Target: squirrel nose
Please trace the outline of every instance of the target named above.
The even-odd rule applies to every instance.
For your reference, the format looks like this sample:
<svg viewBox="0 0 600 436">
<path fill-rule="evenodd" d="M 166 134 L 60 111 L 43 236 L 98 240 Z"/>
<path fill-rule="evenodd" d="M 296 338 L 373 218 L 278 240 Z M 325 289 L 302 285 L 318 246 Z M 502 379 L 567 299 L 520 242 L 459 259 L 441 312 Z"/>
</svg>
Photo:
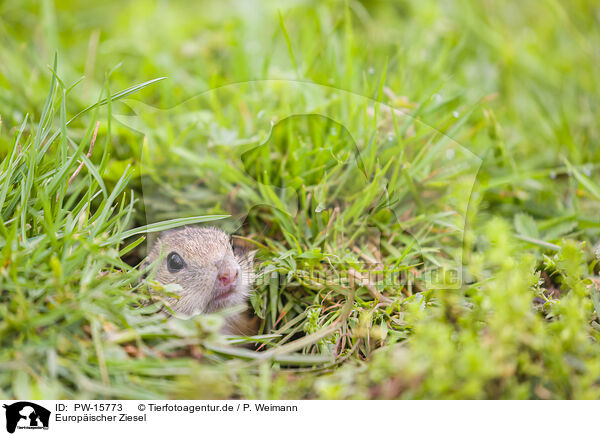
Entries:
<svg viewBox="0 0 600 436">
<path fill-rule="evenodd" d="M 227 286 L 233 284 L 237 279 L 239 275 L 239 267 L 232 265 L 221 265 L 221 266 L 217 275 L 217 279 L 220 285 Z"/>
</svg>

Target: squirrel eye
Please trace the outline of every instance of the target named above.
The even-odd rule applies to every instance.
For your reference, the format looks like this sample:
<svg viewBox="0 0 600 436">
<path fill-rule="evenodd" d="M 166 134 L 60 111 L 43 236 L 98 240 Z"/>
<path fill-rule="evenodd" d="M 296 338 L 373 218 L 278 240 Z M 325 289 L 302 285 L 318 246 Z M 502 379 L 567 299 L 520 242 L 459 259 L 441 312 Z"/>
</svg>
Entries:
<svg viewBox="0 0 600 436">
<path fill-rule="evenodd" d="M 179 254 L 175 252 L 171 252 L 167 257 L 167 267 L 169 271 L 169 272 L 173 273 L 179 271 L 185 267 L 185 263 L 182 258 Z"/>
</svg>

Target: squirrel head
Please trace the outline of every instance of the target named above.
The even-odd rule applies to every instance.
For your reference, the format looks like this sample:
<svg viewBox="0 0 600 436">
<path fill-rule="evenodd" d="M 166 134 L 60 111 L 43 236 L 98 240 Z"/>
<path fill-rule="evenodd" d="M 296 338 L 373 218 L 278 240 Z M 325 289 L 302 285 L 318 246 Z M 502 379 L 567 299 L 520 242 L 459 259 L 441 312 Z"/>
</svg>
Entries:
<svg viewBox="0 0 600 436">
<path fill-rule="evenodd" d="M 185 227 L 163 232 L 152 247 L 148 256 L 143 265 L 154 264 L 154 279 L 162 285 L 177 284 L 181 288 L 175 291 L 179 298 L 169 298 L 168 303 L 175 313 L 189 316 L 200 313 L 208 313 L 243 303 L 247 297 L 253 280 L 252 255 L 242 257 L 235 255 L 231 245 L 229 236 L 221 230 L 213 227 Z"/>
</svg>

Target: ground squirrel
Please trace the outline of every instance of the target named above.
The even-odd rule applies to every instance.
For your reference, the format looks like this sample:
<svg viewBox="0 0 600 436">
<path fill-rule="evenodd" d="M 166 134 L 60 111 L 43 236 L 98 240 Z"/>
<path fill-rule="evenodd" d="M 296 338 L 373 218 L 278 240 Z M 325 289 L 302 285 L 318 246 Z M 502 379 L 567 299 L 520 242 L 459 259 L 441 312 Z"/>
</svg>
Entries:
<svg viewBox="0 0 600 436">
<path fill-rule="evenodd" d="M 162 285 L 177 284 L 182 288 L 174 292 L 180 296 L 169 298 L 167 302 L 176 314 L 190 316 L 202 313 L 210 313 L 232 306 L 244 304 L 248 296 L 254 277 L 252 252 L 242 255 L 234 253 L 229 236 L 221 230 L 213 227 L 185 227 L 163 232 L 153 245 L 144 264 L 147 265 L 155 261 L 160 257 L 161 261 L 155 265 L 154 279 Z M 248 324 L 243 315 L 227 317 L 223 332 L 230 334 L 250 334 L 247 330 Z"/>
</svg>

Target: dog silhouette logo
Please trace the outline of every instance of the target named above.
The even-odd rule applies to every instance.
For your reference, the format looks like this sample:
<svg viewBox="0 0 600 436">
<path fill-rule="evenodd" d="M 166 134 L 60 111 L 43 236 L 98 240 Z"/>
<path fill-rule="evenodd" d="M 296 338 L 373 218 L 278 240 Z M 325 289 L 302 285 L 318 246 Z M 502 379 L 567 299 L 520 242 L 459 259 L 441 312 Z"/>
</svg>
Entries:
<svg viewBox="0 0 600 436">
<path fill-rule="evenodd" d="M 6 410 L 6 428 L 9 433 L 14 433 L 16 429 L 48 429 L 51 412 L 43 407 L 31 402 L 21 401 L 8 405 L 2 405 Z"/>
</svg>

